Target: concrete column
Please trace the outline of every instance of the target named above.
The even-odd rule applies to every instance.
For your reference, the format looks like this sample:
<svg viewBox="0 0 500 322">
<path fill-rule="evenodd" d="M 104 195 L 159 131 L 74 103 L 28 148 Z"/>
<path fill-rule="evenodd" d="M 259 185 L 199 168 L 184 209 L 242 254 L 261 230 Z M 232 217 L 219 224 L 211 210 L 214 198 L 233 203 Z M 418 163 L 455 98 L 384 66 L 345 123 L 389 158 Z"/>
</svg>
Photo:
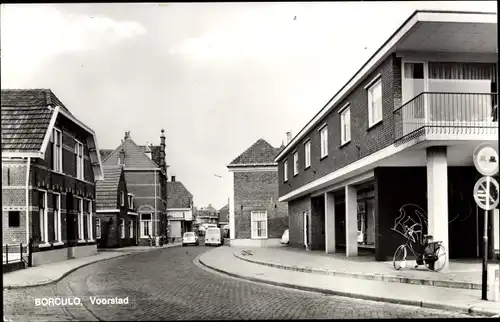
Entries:
<svg viewBox="0 0 500 322">
<path fill-rule="evenodd" d="M 448 188 L 447 165 L 447 150 L 445 146 L 427 147 L 427 195 L 428 217 L 428 234 L 433 236 L 434 241 L 441 241 L 446 250 L 446 263 L 445 270 L 448 265 L 449 254 L 448 225 Z"/>
<path fill-rule="evenodd" d="M 331 192 L 326 192 L 325 195 L 325 253 L 335 253 L 336 249 L 335 244 L 336 244 L 335 229 L 335 213 L 334 194 Z"/>
<path fill-rule="evenodd" d="M 345 187 L 345 194 L 346 216 L 346 257 L 358 256 L 357 233 L 357 191 L 355 187 L 349 185 Z"/>
</svg>

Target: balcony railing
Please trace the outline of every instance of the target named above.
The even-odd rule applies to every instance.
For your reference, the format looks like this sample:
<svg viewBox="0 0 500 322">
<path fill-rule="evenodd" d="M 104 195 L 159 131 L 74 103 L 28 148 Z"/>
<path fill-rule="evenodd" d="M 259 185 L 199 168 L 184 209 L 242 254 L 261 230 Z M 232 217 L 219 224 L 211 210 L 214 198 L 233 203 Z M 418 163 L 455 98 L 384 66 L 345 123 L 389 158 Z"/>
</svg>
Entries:
<svg viewBox="0 0 500 322">
<path fill-rule="evenodd" d="M 403 143 L 427 134 L 450 135 L 455 135 L 484 134 L 493 133 L 491 129 L 498 129 L 497 94 L 483 93 L 454 93 L 432 92 L 423 92 L 396 110 L 394 112 L 395 142 L 399 144 Z"/>
</svg>

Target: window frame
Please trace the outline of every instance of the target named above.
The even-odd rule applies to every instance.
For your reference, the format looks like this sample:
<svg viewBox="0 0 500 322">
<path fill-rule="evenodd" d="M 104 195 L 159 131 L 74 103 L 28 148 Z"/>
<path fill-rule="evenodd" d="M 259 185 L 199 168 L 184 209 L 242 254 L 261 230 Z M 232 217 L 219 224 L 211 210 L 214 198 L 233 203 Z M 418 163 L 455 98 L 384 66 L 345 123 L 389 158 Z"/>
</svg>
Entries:
<svg viewBox="0 0 500 322">
<path fill-rule="evenodd" d="M 299 167 L 298 150 L 295 150 L 293 153 L 293 175 L 296 176 L 297 176 L 299 171 Z"/>
<path fill-rule="evenodd" d="M 284 159 L 283 166 L 283 170 L 284 182 L 287 182 L 288 180 L 288 159 L 286 159 L 285 161 Z"/>
<path fill-rule="evenodd" d="M 140 215 L 140 237 L 143 238 L 149 238 L 149 235 L 153 234 L 152 233 L 152 222 L 153 214 L 151 213 L 143 213 L 141 214 Z M 147 224 L 149 234 L 144 236 L 144 232 L 145 224 Z M 150 215 L 150 219 L 143 219 L 142 215 Z"/>
<path fill-rule="evenodd" d="M 267 211 L 251 211 L 251 239 L 267 239 L 268 237 L 268 218 Z M 254 224 L 258 223 L 256 222 L 265 222 L 265 236 L 258 236 L 258 232 L 259 228 L 254 228 Z M 254 216 L 255 216 L 259 214 L 264 214 L 265 216 L 265 220 L 254 220 Z M 254 234 L 255 230 L 257 230 L 257 236 L 255 235 Z"/>
<path fill-rule="evenodd" d="M 47 191 L 43 190 L 38 190 L 40 194 L 44 197 L 43 198 L 39 204 L 39 217 L 40 239 L 40 243 L 43 244 L 48 244 L 48 209 L 47 207 L 48 195 Z M 43 214 L 42 212 L 43 209 Z"/>
<path fill-rule="evenodd" d="M 54 202 L 53 211 L 54 221 L 55 241 L 58 242 L 62 242 L 62 233 L 61 220 L 62 222 L 61 215 L 61 194 L 57 192 L 53 192 Z"/>
<path fill-rule="evenodd" d="M 305 143 L 304 141 L 304 162 L 305 166 L 304 169 L 308 169 L 311 165 L 311 143 L 310 139 L 307 139 Z"/>
<path fill-rule="evenodd" d="M 96 218 L 96 239 L 101 239 L 101 220 L 100 218 Z"/>
<path fill-rule="evenodd" d="M 320 134 L 320 159 L 326 158 L 328 155 L 328 126 L 329 125 L 325 124 L 318 130 Z"/>
<path fill-rule="evenodd" d="M 129 220 L 128 222 L 129 226 L 129 238 L 133 238 L 134 237 L 133 226 L 133 220 Z"/>
<path fill-rule="evenodd" d="M 84 180 L 85 171 L 84 170 L 84 148 L 83 143 L 78 140 L 75 139 L 76 159 L 76 165 L 77 171 L 76 178 L 80 180 Z"/>
<path fill-rule="evenodd" d="M 369 85 L 366 89 L 367 90 L 368 104 L 367 103 L 368 109 L 368 128 L 370 128 L 381 122 L 383 119 L 383 106 L 382 87 L 382 83 L 381 78 L 382 77 L 378 76 L 371 81 Z M 378 113 L 374 113 L 373 97 L 375 90 L 379 85 L 380 91 L 380 104 L 379 108 Z M 375 115 L 377 115 L 378 119 L 375 119 Z"/>
<path fill-rule="evenodd" d="M 52 157 L 52 170 L 59 173 L 63 173 L 62 164 L 63 164 L 62 160 L 63 156 L 62 149 L 62 131 L 54 126 L 52 133 L 51 134 L 51 141 L 53 146 Z"/>
<path fill-rule="evenodd" d="M 342 108 L 339 112 L 340 118 L 341 144 L 341 146 L 345 145 L 351 141 L 351 119 L 350 104 L 348 104 Z M 346 131 L 345 133 L 346 118 L 348 121 L 348 131 Z M 346 117 L 346 114 L 348 114 L 348 117 Z M 347 132 L 348 135 L 346 135 L 346 132 Z"/>
<path fill-rule="evenodd" d="M 123 190 L 121 190 L 120 193 L 120 206 L 123 206 L 121 207 L 125 206 L 125 194 Z"/>
<path fill-rule="evenodd" d="M 18 228 L 20 227 L 21 219 L 21 213 L 20 211 L 10 210 L 8 212 L 8 228 Z M 17 221 L 18 225 L 17 226 L 11 225 L 11 214 L 15 214 L 13 213 L 17 213 Z"/>
<path fill-rule="evenodd" d="M 91 199 L 86 199 L 86 200 L 88 203 L 88 239 L 92 241 L 94 240 L 93 227 L 93 219 L 92 204 L 93 204 Z"/>
<path fill-rule="evenodd" d="M 125 221 L 122 217 L 122 219 L 120 219 L 120 237 L 121 239 L 125 239 L 126 238 L 125 225 Z"/>
</svg>

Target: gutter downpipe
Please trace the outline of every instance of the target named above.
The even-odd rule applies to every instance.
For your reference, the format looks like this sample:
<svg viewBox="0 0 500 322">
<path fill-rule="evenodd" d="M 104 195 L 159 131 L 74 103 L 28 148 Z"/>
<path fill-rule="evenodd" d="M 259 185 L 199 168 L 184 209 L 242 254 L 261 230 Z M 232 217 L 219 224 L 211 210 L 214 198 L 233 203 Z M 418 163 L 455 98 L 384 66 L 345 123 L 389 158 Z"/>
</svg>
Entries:
<svg viewBox="0 0 500 322">
<path fill-rule="evenodd" d="M 157 184 L 156 173 L 156 169 L 154 172 L 154 208 L 155 208 L 153 224 L 153 237 L 156 237 L 155 233 L 154 235 L 155 228 L 157 224 L 156 222 L 157 210 Z"/>
<path fill-rule="evenodd" d="M 30 169 L 31 157 L 27 157 L 27 161 L 26 180 L 26 187 L 25 191 L 26 203 L 26 240 L 27 246 L 29 243 L 29 238 L 30 240 L 29 233 L 29 187 Z"/>
</svg>

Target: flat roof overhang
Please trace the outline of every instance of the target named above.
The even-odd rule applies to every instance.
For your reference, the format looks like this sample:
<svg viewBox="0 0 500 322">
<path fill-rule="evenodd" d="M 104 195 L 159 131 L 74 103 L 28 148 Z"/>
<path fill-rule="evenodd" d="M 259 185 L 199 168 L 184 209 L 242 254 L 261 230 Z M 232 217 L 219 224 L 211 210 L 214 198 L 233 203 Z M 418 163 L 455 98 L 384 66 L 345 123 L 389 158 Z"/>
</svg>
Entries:
<svg viewBox="0 0 500 322">
<path fill-rule="evenodd" d="M 285 147 L 275 158 L 274 162 L 278 163 L 315 126 L 343 100 L 351 91 L 362 83 L 368 75 L 374 71 L 389 55 L 397 51 L 448 52 L 455 52 L 497 53 L 497 13 L 435 11 L 416 11 L 394 33 L 355 74 L 305 126 L 301 130 Z M 479 44 L 482 40 L 484 43 Z"/>
</svg>

